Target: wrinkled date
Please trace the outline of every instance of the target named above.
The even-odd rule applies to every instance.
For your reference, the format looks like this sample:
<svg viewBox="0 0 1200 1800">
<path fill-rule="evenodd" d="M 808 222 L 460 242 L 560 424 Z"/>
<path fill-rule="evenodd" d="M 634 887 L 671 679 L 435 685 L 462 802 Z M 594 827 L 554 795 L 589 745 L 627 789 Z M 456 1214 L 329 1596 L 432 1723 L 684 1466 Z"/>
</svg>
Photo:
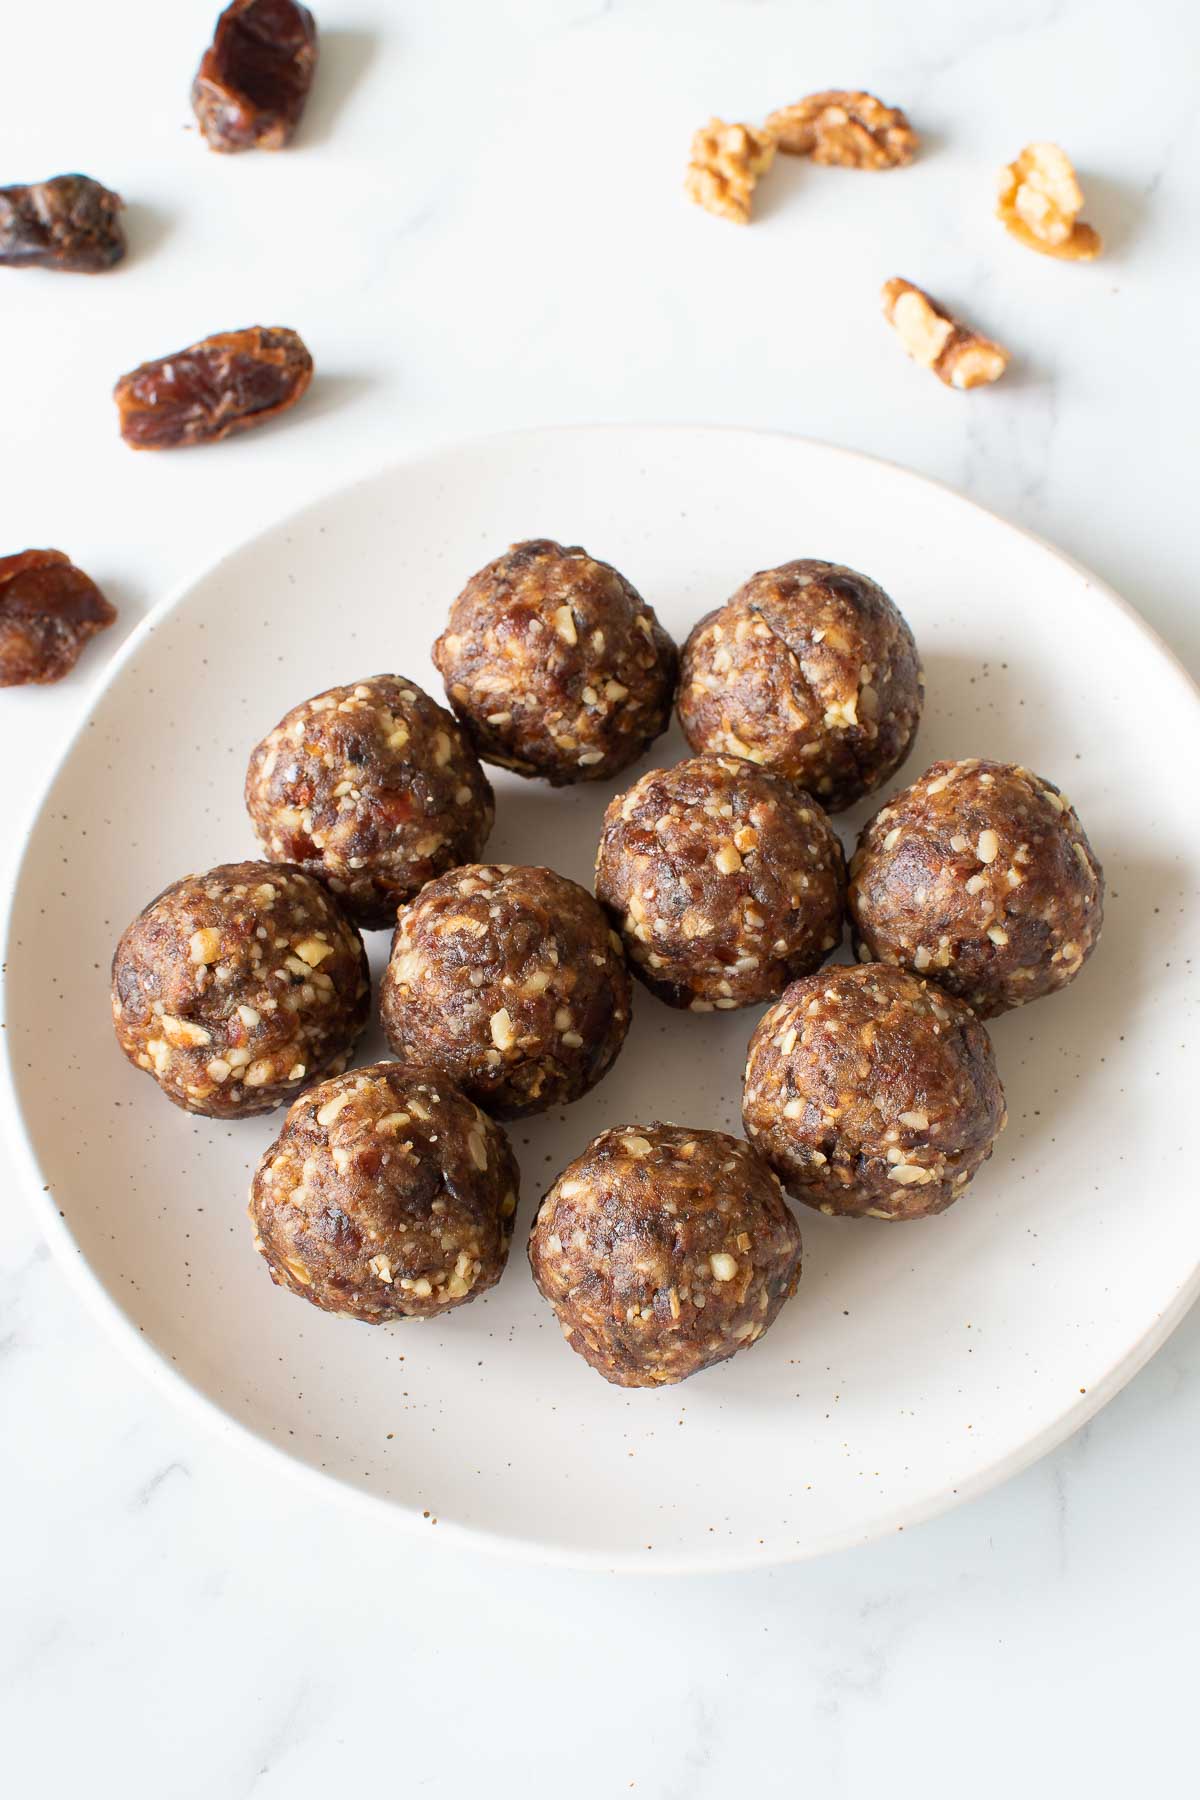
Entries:
<svg viewBox="0 0 1200 1800">
<path fill-rule="evenodd" d="M 71 671 L 88 639 L 114 622 L 117 611 L 104 597 L 94 582 L 61 551 L 29 549 L 0 559 L 0 687 L 55 682 Z"/>
<path fill-rule="evenodd" d="M 121 437 L 135 449 L 161 449 L 218 441 L 232 433 L 254 427 L 294 405 L 308 387 L 313 371 L 312 358 L 298 334 L 288 328 L 254 327 L 218 334 L 171 355 L 145 363 L 120 379 L 113 392 L 119 409 Z"/>
<path fill-rule="evenodd" d="M 192 106 L 209 147 L 220 152 L 235 152 L 255 148 L 277 150 L 289 142 L 300 119 L 313 80 L 317 58 L 317 33 L 313 14 L 293 0 L 232 0 L 218 19 L 212 45 L 205 53 L 193 85 Z"/>
<path fill-rule="evenodd" d="M 99 272 L 122 260 L 126 247 L 119 219 L 123 199 L 88 176 L 67 173 L 41 183 L 0 187 L 0 266 L 39 267 L 71 272 Z"/>
</svg>

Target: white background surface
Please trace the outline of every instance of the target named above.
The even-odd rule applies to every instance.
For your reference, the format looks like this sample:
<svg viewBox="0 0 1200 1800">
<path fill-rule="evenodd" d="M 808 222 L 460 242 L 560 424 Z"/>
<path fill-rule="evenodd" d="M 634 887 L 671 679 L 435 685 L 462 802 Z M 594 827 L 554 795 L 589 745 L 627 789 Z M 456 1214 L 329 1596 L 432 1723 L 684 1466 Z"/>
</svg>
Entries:
<svg viewBox="0 0 1200 1800">
<path fill-rule="evenodd" d="M 75 4 L 5 17 L 4 181 L 83 167 L 130 200 L 130 261 L 103 279 L 0 272 L 0 548 L 59 544 L 122 606 L 122 625 L 247 533 L 333 483 L 436 439 L 522 423 L 611 418 L 689 418 L 792 429 L 899 459 L 1051 537 L 1119 588 L 1196 668 L 1200 659 L 1188 493 L 1197 183 L 1191 149 L 1196 31 L 1181 6 L 615 3 L 324 4 L 326 59 L 300 143 L 283 157 L 213 158 L 188 126 L 187 85 L 212 20 L 208 0 L 114 0 L 103 10 Z M 9 1181 L 0 1229 L 0 1503 L 6 1551 L 0 1610 L 0 1705 L 7 1774 L 17 1794 L 300 1796 L 379 1781 L 439 1793 L 695 1796 L 781 1792 L 1005 1795 L 1016 1785 L 1113 1795 L 1188 1779 L 1195 1652 L 1200 1325 L 1193 1314 L 1147 1371 L 1084 1433 L 1005 1490 L 917 1532 L 826 1563 L 746 1577 L 646 1582 L 525 1571 L 438 1553 L 309 1496 L 192 1429 L 124 1366 L 50 1264 Z M 211 331 L 256 321 L 296 325 L 322 372 L 304 406 L 263 434 L 190 456 L 137 458 L 118 442 L 108 388 L 121 370 Z M 678 196 L 688 135 L 711 112 L 751 119 L 813 87 L 873 86 L 925 130 L 929 152 L 911 170 L 875 179 L 785 163 L 749 232 L 703 216 Z M 993 166 L 1043 134 L 1070 148 L 1111 252 L 1093 268 L 1066 268 L 1012 246 L 989 215 Z M 996 390 L 953 395 L 905 361 L 877 316 L 877 285 L 893 272 L 921 281 L 1012 347 L 1015 366 Z M 61 689 L 0 694 L 0 750 L 11 835 L 106 658 L 100 644 Z M 1130 694 L 1152 730 L 1155 695 Z"/>
</svg>

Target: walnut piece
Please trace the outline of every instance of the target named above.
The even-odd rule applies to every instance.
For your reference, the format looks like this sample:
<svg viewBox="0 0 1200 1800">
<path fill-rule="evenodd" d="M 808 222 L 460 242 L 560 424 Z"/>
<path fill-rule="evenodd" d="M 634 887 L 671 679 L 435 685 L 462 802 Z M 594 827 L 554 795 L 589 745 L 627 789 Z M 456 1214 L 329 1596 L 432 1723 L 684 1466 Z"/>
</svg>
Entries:
<svg viewBox="0 0 1200 1800">
<path fill-rule="evenodd" d="M 768 134 L 743 124 L 731 124 L 715 118 L 693 135 L 690 160 L 684 189 L 689 198 L 716 215 L 740 224 L 749 222 L 753 191 L 759 176 L 769 168 L 775 156 L 775 142 Z"/>
<path fill-rule="evenodd" d="M 882 286 L 883 313 L 897 333 L 908 355 L 934 372 L 945 384 L 961 391 L 996 381 L 1008 366 L 1009 354 L 1002 347 L 942 310 L 927 293 L 902 278 L 893 278 Z"/>
<path fill-rule="evenodd" d="M 1015 161 L 1004 168 L 999 179 L 997 214 L 1011 234 L 1031 249 L 1066 260 L 1092 260 L 1101 252 L 1102 241 L 1097 231 L 1077 218 L 1084 201 L 1074 168 L 1063 150 L 1050 142 L 1028 144 Z"/>
<path fill-rule="evenodd" d="M 878 171 L 905 165 L 911 161 L 920 141 L 903 111 L 886 105 L 866 92 L 833 90 L 815 93 L 770 114 L 764 127 L 785 154 L 805 155 L 818 164 Z"/>
</svg>

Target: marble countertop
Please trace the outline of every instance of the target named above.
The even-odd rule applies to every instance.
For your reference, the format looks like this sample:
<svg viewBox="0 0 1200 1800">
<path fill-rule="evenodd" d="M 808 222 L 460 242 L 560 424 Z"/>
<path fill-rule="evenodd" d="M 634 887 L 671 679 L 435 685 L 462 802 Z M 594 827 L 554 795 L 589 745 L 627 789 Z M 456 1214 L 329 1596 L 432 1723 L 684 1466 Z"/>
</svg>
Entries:
<svg viewBox="0 0 1200 1800">
<path fill-rule="evenodd" d="M 215 12 L 213 0 L 110 0 L 105 8 L 15 9 L 5 26 L 5 181 L 81 167 L 126 194 L 132 251 L 123 270 L 95 281 L 3 272 L 0 551 L 49 542 L 69 550 L 121 606 L 121 624 L 60 688 L 0 695 L 5 873 L 36 791 L 122 635 L 161 597 L 263 524 L 330 486 L 437 440 L 531 422 L 690 419 L 793 430 L 885 456 L 942 479 L 1084 560 L 1128 598 L 1196 671 L 1200 638 L 1185 487 L 1196 452 L 1184 371 L 1198 358 L 1193 243 L 1199 180 L 1189 148 L 1198 30 L 1181 3 L 1064 0 L 826 4 L 716 0 L 323 0 L 324 64 L 300 141 L 285 157 L 212 158 L 189 127 L 186 87 Z M 1090 1426 L 1017 1481 L 917 1531 L 822 1563 L 733 1577 L 631 1580 L 512 1567 L 430 1549 L 260 1466 L 171 1409 L 101 1334 L 41 1244 L 9 1176 L 0 1217 L 0 1512 L 7 1551 L 0 1620 L 0 1733 L 12 1794 L 300 1799 L 374 1783 L 439 1794 L 697 1797 L 804 1789 L 818 1795 L 1165 1791 L 1191 1756 L 1200 1465 L 1200 1313 Z M 303 408 L 259 435 L 190 457 L 135 457 L 118 442 L 108 391 L 116 374 L 147 357 L 251 319 L 297 326 L 321 372 Z M 905 105 L 927 141 L 919 163 L 889 178 L 781 166 L 746 233 L 688 209 L 678 190 L 690 130 L 713 112 L 752 119 L 806 91 L 843 82 Z M 1040 135 L 1070 148 L 1109 252 L 1094 268 L 1063 267 L 1012 246 L 990 216 L 993 167 Z M 1013 369 L 994 391 L 953 395 L 906 362 L 878 317 L 878 283 L 895 272 L 926 285 L 1014 350 Z"/>
</svg>

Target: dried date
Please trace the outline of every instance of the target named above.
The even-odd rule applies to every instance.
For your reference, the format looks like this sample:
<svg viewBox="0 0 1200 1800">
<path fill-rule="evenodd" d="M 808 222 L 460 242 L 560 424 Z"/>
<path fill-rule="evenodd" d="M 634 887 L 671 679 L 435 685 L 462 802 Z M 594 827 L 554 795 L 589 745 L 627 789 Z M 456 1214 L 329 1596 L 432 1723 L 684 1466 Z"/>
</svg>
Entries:
<svg viewBox="0 0 1200 1800">
<path fill-rule="evenodd" d="M 289 142 L 301 117 L 316 70 L 317 32 L 313 14 L 293 0 L 233 0 L 218 17 L 212 45 L 206 51 L 193 84 L 191 105 L 210 148 L 220 152 L 281 148 Z"/>
<path fill-rule="evenodd" d="M 29 549 L 0 559 L 0 687 L 56 682 L 71 671 L 88 639 L 112 624 L 118 614 L 93 581 L 61 551 Z"/>
<path fill-rule="evenodd" d="M 0 266 L 49 268 L 62 271 L 92 273 L 108 269 L 124 258 L 126 245 L 118 214 L 124 204 L 120 196 L 84 174 L 64 174 L 40 183 L 0 187 Z"/>
<path fill-rule="evenodd" d="M 312 358 L 298 334 L 287 328 L 254 327 L 217 334 L 176 353 L 143 364 L 119 380 L 114 390 L 122 438 L 135 449 L 162 449 L 218 441 L 235 432 L 256 426 L 293 406 L 309 386 L 313 370 Z"/>
</svg>

